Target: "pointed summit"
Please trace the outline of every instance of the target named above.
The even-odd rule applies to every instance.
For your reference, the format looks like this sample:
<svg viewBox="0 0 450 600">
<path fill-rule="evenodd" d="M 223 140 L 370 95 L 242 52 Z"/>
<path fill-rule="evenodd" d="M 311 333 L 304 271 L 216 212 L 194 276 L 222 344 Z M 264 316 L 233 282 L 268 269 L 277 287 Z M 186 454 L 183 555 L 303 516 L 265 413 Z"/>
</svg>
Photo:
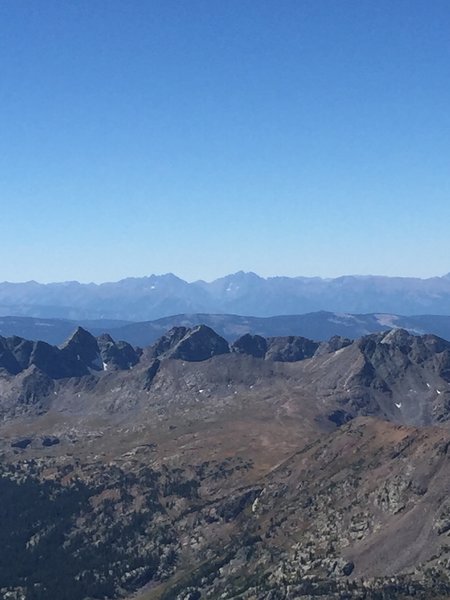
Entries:
<svg viewBox="0 0 450 600">
<path fill-rule="evenodd" d="M 64 344 L 63 347 L 68 346 L 74 344 L 82 344 L 96 342 L 95 338 L 92 334 L 82 327 L 78 326 L 72 335 L 68 339 Z"/>
<path fill-rule="evenodd" d="M 96 338 L 86 330 L 79 326 L 68 340 L 62 345 L 61 350 L 62 353 L 73 360 L 79 361 L 83 363 L 88 367 L 97 370 L 102 370 L 102 361 L 100 355 L 100 350 Z"/>
</svg>

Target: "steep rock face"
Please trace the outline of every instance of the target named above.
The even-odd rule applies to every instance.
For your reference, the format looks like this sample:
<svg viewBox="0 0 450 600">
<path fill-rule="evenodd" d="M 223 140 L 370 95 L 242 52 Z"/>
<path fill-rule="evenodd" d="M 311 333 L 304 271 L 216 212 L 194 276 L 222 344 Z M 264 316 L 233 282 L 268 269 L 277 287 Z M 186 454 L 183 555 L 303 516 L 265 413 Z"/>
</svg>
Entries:
<svg viewBox="0 0 450 600">
<path fill-rule="evenodd" d="M 16 358 L 12 352 L 7 339 L 0 337 L 0 369 L 4 369 L 7 373 L 11 374 L 15 374 L 19 373 L 21 369 Z"/>
<path fill-rule="evenodd" d="M 348 346 L 353 343 L 353 340 L 345 337 L 339 336 L 333 336 L 328 341 L 320 343 L 315 353 L 315 356 L 319 356 L 325 354 L 338 351 Z"/>
<path fill-rule="evenodd" d="M 293 362 L 303 360 L 307 358 L 311 358 L 314 354 L 319 346 L 319 343 L 300 336 L 288 336 L 284 337 L 276 337 L 268 338 L 267 343 L 267 350 L 265 358 L 271 360 L 285 362 Z"/>
<path fill-rule="evenodd" d="M 129 369 L 134 366 L 139 362 L 139 352 L 126 342 L 122 341 L 115 342 L 108 334 L 104 334 L 96 339 L 99 349 L 103 367 L 104 370 L 116 369 L 121 370 Z"/>
<path fill-rule="evenodd" d="M 173 351 L 178 344 L 187 334 L 190 330 L 188 328 L 181 326 L 177 326 L 172 328 L 165 334 L 159 338 L 151 348 L 150 353 L 155 357 L 162 357 Z"/>
<path fill-rule="evenodd" d="M 231 351 L 237 353 L 242 354 L 246 354 L 258 358 L 264 358 L 267 350 L 267 341 L 264 337 L 257 335 L 246 334 L 236 340 L 231 346 Z"/>
<path fill-rule="evenodd" d="M 95 337 L 87 331 L 81 327 L 78 328 L 66 343 L 62 345 L 61 350 L 63 357 L 74 363 L 79 362 L 83 364 L 85 368 L 95 369 L 99 371 L 103 369 L 99 346 Z"/>
<path fill-rule="evenodd" d="M 203 325 L 200 325 L 191 329 L 187 329 L 183 327 L 174 328 L 155 345 L 153 349 L 155 357 L 180 359 L 194 362 L 206 360 L 214 356 L 226 354 L 230 352 L 228 342 L 208 327 Z"/>
<path fill-rule="evenodd" d="M 5 339 L 7 347 L 8 347 L 17 363 L 18 367 L 18 372 L 28 367 L 30 363 L 30 358 L 33 350 L 34 342 L 27 340 L 21 338 L 17 336 Z"/>
<path fill-rule="evenodd" d="M 33 365 L 52 379 L 57 379 L 75 375 L 73 374 L 81 375 L 85 374 L 84 369 L 79 369 L 74 361 L 67 361 L 58 348 L 43 342 L 37 342 L 33 343 L 33 349 L 29 361 L 29 366 Z"/>
</svg>

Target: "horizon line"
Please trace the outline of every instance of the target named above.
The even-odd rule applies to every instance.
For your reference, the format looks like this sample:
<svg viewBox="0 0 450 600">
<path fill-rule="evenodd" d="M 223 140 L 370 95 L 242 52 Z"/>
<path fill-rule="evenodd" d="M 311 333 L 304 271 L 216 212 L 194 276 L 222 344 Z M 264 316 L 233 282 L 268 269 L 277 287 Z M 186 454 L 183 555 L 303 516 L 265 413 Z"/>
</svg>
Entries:
<svg viewBox="0 0 450 600">
<path fill-rule="evenodd" d="M 83 286 L 98 286 L 116 284 L 129 280 L 139 280 L 155 278 L 172 277 L 189 285 L 200 283 L 210 284 L 220 280 L 238 275 L 253 276 L 261 280 L 267 281 L 271 279 L 311 279 L 326 281 L 331 281 L 346 278 L 366 279 L 371 278 L 396 279 L 414 279 L 424 281 L 432 279 L 441 279 L 450 275 L 450 272 L 439 275 L 424 276 L 404 275 L 362 274 L 344 274 L 335 276 L 305 275 L 273 275 L 263 276 L 253 271 L 246 271 L 240 270 L 235 272 L 207 280 L 201 278 L 190 280 L 180 277 L 172 272 L 137 276 L 128 276 L 120 278 L 116 280 L 96 281 L 81 281 L 76 279 L 55 281 L 55 280 L 45 282 L 32 279 L 23 281 L 16 281 L 4 280 L 0 281 L 0 285 L 25 285 L 29 284 L 44 285 L 68 285 L 75 284 Z"/>
</svg>

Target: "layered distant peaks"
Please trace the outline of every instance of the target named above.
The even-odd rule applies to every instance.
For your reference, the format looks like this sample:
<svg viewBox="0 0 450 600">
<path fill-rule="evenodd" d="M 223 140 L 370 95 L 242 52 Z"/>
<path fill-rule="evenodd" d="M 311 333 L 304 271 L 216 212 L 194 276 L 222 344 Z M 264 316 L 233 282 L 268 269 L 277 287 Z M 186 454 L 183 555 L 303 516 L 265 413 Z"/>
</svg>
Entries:
<svg viewBox="0 0 450 600">
<path fill-rule="evenodd" d="M 425 279 L 375 276 L 346 276 L 330 279 L 315 277 L 261 277 L 254 273 L 241 271 L 209 282 L 200 280 L 188 283 L 172 274 L 129 279 L 101 284 L 57 283 L 48 284 L 28 283 L 0 283 L 0 314 L 38 317 L 42 318 L 53 317 L 81 320 L 88 319 L 114 319 L 134 321 L 150 320 L 183 313 L 237 314 L 264 317 L 275 315 L 295 315 L 323 310 L 340 314 L 353 313 L 368 313 L 421 315 L 425 314 L 447 315 L 450 298 L 450 280 L 448 276 Z"/>
</svg>

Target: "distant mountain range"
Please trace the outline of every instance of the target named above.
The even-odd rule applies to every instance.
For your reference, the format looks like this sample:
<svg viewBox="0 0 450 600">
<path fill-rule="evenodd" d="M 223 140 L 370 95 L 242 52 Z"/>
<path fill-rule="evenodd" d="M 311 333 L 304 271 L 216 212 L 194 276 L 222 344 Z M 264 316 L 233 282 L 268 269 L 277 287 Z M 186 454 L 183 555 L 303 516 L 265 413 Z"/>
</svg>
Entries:
<svg viewBox="0 0 450 600">
<path fill-rule="evenodd" d="M 204 324 L 212 328 L 229 342 L 247 333 L 266 337 L 298 335 L 319 341 L 326 340 L 336 335 L 352 339 L 394 328 L 402 328 L 416 334 L 434 334 L 450 341 L 450 316 L 428 315 L 403 316 L 384 313 L 362 314 L 349 314 L 321 311 L 300 315 L 282 315 L 271 317 L 256 317 L 221 314 L 178 314 L 151 321 L 133 322 L 114 320 L 81 320 L 47 319 L 28 317 L 0 317 L 0 337 L 18 336 L 32 340 L 41 340 L 51 344 L 62 344 L 80 324 L 97 336 L 106 333 L 110 334 L 116 339 L 125 341 L 135 346 L 145 347 L 153 343 L 169 329 L 176 326 L 191 327 Z"/>
<path fill-rule="evenodd" d="M 382 313 L 416 315 L 426 314 L 445 315 L 450 314 L 450 275 L 425 279 L 401 277 L 369 276 L 345 276 L 333 279 L 297 277 L 275 277 L 263 278 L 253 273 L 238 272 L 210 282 L 200 281 L 189 283 L 171 274 L 138 278 L 128 278 L 115 283 L 87 284 L 72 282 L 41 284 L 33 281 L 24 283 L 0 283 L 0 315 L 11 315 L 80 320 L 110 319 L 132 321 L 147 321 L 182 313 L 233 314 L 261 317 L 298 314 L 320 311 L 352 313 Z"/>
</svg>

